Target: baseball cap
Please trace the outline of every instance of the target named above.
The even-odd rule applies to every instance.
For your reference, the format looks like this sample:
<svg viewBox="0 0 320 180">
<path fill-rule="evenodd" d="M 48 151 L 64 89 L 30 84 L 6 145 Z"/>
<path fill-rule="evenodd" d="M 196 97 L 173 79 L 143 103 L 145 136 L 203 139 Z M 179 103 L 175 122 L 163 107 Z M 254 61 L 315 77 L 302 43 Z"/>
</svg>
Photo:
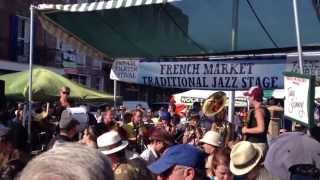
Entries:
<svg viewBox="0 0 320 180">
<path fill-rule="evenodd" d="M 254 98 L 255 100 L 262 101 L 263 95 L 264 97 L 263 90 L 261 87 L 257 86 L 254 86 L 250 88 L 249 91 L 245 92 L 244 95 L 245 96 L 255 97 Z"/>
<path fill-rule="evenodd" d="M 202 151 L 195 147 L 191 145 L 187 144 L 181 144 L 170 147 L 157 161 L 156 161 L 149 165 L 148 168 L 152 173 L 157 174 L 161 174 L 169 169 L 175 165 L 180 165 L 195 168 L 204 168 L 205 156 L 205 155 Z"/>
<path fill-rule="evenodd" d="M 61 116 L 59 124 L 59 128 L 61 129 L 65 129 L 73 125 L 78 125 L 80 124 L 78 120 L 77 120 L 72 117 L 72 113 L 68 110 L 64 110 L 61 115 Z"/>
<path fill-rule="evenodd" d="M 161 112 L 160 115 L 160 120 L 170 121 L 171 117 L 171 116 L 169 112 Z"/>
</svg>

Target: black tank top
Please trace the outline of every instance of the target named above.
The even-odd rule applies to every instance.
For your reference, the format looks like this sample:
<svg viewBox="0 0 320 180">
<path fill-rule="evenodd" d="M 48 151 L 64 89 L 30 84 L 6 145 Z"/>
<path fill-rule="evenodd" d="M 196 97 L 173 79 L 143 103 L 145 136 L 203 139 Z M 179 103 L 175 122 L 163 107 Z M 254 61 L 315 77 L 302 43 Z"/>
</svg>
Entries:
<svg viewBox="0 0 320 180">
<path fill-rule="evenodd" d="M 263 109 L 264 113 L 264 121 L 265 125 L 264 128 L 265 128 L 263 132 L 258 134 L 247 134 L 247 141 L 254 143 L 267 143 L 267 135 L 269 123 L 270 118 L 270 114 L 269 110 L 265 107 L 260 107 Z M 250 115 L 248 123 L 248 128 L 253 128 L 257 126 L 257 121 L 255 117 L 255 111 L 253 111 Z"/>
</svg>

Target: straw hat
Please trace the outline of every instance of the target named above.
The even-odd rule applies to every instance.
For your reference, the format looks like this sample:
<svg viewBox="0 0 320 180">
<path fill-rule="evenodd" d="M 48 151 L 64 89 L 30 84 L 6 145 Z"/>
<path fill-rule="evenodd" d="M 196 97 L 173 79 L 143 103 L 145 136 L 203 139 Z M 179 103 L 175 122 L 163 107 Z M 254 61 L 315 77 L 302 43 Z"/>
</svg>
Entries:
<svg viewBox="0 0 320 180">
<path fill-rule="evenodd" d="M 105 133 L 98 137 L 97 140 L 98 149 L 104 154 L 109 155 L 109 154 L 113 154 L 120 151 L 124 149 L 128 146 L 128 141 L 123 141 L 117 131 L 111 131 L 106 133 Z"/>
<path fill-rule="evenodd" d="M 250 172 L 253 168 L 257 166 L 261 159 L 262 159 L 263 153 L 260 149 L 256 147 L 251 143 L 247 141 L 242 141 L 238 143 L 232 148 L 232 150 L 230 156 L 231 161 L 230 162 L 230 169 L 233 174 L 239 176 L 244 175 Z"/>
<path fill-rule="evenodd" d="M 217 147 L 221 147 L 222 143 L 220 134 L 214 131 L 211 130 L 206 133 L 205 134 L 201 140 L 200 138 L 200 142 L 211 145 Z"/>
</svg>

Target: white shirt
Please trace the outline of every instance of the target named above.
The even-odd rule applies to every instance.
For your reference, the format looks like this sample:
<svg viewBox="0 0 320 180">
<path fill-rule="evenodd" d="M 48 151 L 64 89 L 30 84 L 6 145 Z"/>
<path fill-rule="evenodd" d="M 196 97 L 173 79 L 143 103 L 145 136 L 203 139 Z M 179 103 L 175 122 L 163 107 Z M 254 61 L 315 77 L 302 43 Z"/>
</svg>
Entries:
<svg viewBox="0 0 320 180">
<path fill-rule="evenodd" d="M 141 153 L 140 156 L 142 158 L 146 161 L 148 165 L 157 160 L 158 156 L 154 149 L 153 150 L 152 146 L 149 145 L 148 148 Z"/>
</svg>

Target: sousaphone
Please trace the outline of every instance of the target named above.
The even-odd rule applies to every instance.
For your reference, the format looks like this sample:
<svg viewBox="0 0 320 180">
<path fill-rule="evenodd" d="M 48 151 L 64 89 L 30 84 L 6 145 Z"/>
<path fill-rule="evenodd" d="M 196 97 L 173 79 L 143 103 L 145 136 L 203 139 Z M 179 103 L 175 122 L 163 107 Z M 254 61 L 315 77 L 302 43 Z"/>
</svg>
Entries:
<svg viewBox="0 0 320 180">
<path fill-rule="evenodd" d="M 224 92 L 220 91 L 218 91 L 209 96 L 205 101 L 203 105 L 202 110 L 205 115 L 210 118 L 212 118 L 222 111 L 223 110 L 227 100 L 226 94 Z"/>
</svg>

